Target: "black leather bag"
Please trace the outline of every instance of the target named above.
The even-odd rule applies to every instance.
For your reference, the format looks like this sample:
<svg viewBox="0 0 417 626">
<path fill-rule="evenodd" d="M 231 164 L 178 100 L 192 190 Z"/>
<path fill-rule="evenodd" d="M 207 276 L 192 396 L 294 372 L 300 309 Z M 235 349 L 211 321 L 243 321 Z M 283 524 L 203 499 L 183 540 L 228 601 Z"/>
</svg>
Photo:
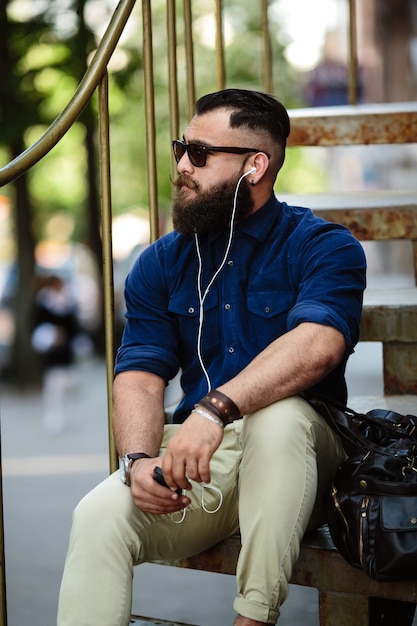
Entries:
<svg viewBox="0 0 417 626">
<path fill-rule="evenodd" d="M 350 409 L 332 404 L 324 400 L 309 398 L 309 401 L 341 437 L 348 456 L 337 471 L 331 490 L 326 496 L 325 502 L 328 524 L 333 541 L 342 555 L 351 565 L 361 568 L 373 579 L 390 582 L 417 579 L 417 458 L 417 417 L 412 415 L 402 415 L 389 410 L 376 409 L 364 414 L 357 413 Z"/>
</svg>

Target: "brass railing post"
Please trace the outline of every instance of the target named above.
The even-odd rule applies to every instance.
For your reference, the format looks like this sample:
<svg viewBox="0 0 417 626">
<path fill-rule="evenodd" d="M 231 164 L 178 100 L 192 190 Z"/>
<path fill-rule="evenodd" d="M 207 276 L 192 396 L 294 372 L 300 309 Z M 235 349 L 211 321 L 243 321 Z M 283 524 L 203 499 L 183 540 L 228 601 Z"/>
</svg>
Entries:
<svg viewBox="0 0 417 626">
<path fill-rule="evenodd" d="M 3 484 L 1 460 L 1 437 L 0 439 L 0 626 L 7 626 L 7 600 L 6 589 L 5 566 L 5 553 L 4 530 L 3 498 Z"/>
<path fill-rule="evenodd" d="M 110 472 L 114 472 L 118 466 L 118 458 L 114 443 L 111 419 L 113 403 L 112 399 L 114 354 L 114 293 L 113 270 L 112 237 L 112 217 L 111 184 L 110 149 L 108 95 L 108 75 L 106 71 L 98 87 L 98 124 L 99 146 L 101 204 L 102 214 L 102 246 L 103 268 L 103 287 L 105 330 L 105 345 L 108 411 L 109 464 Z"/>
<path fill-rule="evenodd" d="M 192 30 L 192 21 L 191 0 L 184 0 L 184 15 L 185 37 L 186 72 L 187 82 L 186 88 L 187 92 L 187 116 L 190 120 L 194 112 L 195 98 L 195 84 L 194 61 L 193 39 Z"/>
<path fill-rule="evenodd" d="M 216 83 L 218 91 L 225 88 L 226 79 L 224 49 L 223 24 L 222 13 L 222 0 L 216 0 L 215 5 L 216 33 L 215 47 L 216 53 Z"/>
<path fill-rule="evenodd" d="M 271 41 L 269 27 L 269 15 L 268 17 L 269 0 L 262 0 L 262 28 L 264 48 L 264 68 L 263 72 L 264 80 L 264 88 L 267 93 L 272 93 L 272 54 Z"/>
<path fill-rule="evenodd" d="M 155 117 L 154 94 L 153 59 L 152 32 L 152 23 L 151 4 L 150 0 L 142 0 L 143 32 L 143 50 L 145 105 L 147 157 L 148 195 L 150 222 L 150 231 L 151 241 L 155 241 L 159 235 L 159 225 L 157 183 L 156 146 L 155 133 Z"/>
<path fill-rule="evenodd" d="M 170 135 L 171 139 L 176 139 L 179 135 L 179 113 L 178 90 L 177 51 L 176 17 L 175 4 L 171 0 L 167 0 L 167 27 L 168 49 L 168 72 L 169 94 L 170 129 Z M 173 159 L 172 173 L 174 178 L 175 172 L 175 167 Z"/>
<path fill-rule="evenodd" d="M 356 4 L 356 0 L 349 0 L 349 55 L 348 92 L 349 104 L 357 104 L 358 100 L 358 68 L 357 45 L 357 35 Z"/>
</svg>

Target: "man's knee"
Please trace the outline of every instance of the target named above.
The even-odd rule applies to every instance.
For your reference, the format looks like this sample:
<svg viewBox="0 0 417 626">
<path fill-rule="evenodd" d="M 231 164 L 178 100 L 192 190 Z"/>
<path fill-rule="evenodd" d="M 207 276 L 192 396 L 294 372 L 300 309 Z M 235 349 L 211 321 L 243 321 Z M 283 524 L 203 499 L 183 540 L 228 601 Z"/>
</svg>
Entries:
<svg viewBox="0 0 417 626">
<path fill-rule="evenodd" d="M 258 438 L 263 442 L 268 441 L 285 449 L 289 442 L 293 441 L 298 433 L 303 436 L 310 431 L 312 422 L 318 417 L 315 411 L 311 408 L 309 404 L 300 397 L 296 396 L 280 400 L 245 417 L 245 423 L 243 429 L 243 435 L 250 438 L 253 443 Z"/>
<path fill-rule="evenodd" d="M 114 474 L 101 483 L 95 488 L 84 496 L 74 509 L 72 518 L 73 530 L 91 533 L 91 537 L 106 532 L 106 528 L 113 528 L 118 525 L 118 520 L 125 520 L 133 504 L 129 489 L 116 479 Z"/>
</svg>

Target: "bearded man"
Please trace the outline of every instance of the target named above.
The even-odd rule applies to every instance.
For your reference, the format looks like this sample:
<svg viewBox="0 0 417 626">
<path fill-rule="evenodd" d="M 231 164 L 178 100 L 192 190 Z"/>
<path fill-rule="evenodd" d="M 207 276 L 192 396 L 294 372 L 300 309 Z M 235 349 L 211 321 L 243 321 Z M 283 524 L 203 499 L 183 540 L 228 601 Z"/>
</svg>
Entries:
<svg viewBox="0 0 417 626">
<path fill-rule="evenodd" d="M 256 91 L 228 89 L 201 97 L 182 139 L 172 142 L 178 173 L 173 214 L 174 230 L 147 248 L 137 260 L 126 281 L 126 326 L 115 364 L 113 430 L 122 468 L 90 492 L 76 508 L 61 590 L 58 626 L 127 626 L 130 621 L 133 567 L 149 560 L 176 560 L 195 554 L 240 530 L 242 545 L 236 575 L 235 626 L 276 624 L 304 533 L 323 523 L 322 497 L 344 455 L 340 440 L 305 399 L 307 392 L 346 402 L 345 365 L 358 340 L 366 264 L 361 246 L 344 227 L 321 220 L 306 208 L 289 206 L 275 198 L 273 187 L 284 158 L 290 127 L 287 111 L 275 98 Z M 180 370 L 183 395 L 170 424 L 165 424 L 164 389 Z"/>
</svg>

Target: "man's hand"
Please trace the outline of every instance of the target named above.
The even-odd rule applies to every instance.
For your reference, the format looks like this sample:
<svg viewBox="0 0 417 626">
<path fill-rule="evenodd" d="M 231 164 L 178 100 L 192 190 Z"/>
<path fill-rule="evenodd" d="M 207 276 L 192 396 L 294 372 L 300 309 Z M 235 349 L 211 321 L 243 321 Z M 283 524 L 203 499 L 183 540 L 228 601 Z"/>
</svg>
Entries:
<svg viewBox="0 0 417 626">
<path fill-rule="evenodd" d="M 147 513 L 158 514 L 171 514 L 180 511 L 190 504 L 191 500 L 186 496 L 180 496 L 174 491 L 162 486 L 153 478 L 154 467 L 161 466 L 162 461 L 161 457 L 148 459 L 140 459 L 134 462 L 131 472 L 131 493 L 136 506 L 143 511 Z"/>
<path fill-rule="evenodd" d="M 210 460 L 223 439 L 223 428 L 216 424 L 195 413 L 191 413 L 171 439 L 162 460 L 162 468 L 165 480 L 171 488 L 180 487 L 184 489 L 191 489 L 188 478 L 198 482 L 210 483 Z"/>
</svg>

